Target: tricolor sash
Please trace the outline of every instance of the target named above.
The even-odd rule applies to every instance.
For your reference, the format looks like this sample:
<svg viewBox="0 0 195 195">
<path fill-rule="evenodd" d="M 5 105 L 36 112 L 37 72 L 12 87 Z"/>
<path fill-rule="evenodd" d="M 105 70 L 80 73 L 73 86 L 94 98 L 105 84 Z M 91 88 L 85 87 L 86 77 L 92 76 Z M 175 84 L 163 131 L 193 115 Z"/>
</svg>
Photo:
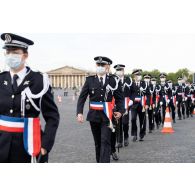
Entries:
<svg viewBox="0 0 195 195">
<path fill-rule="evenodd" d="M 26 151 L 30 156 L 35 157 L 40 153 L 41 145 L 41 132 L 40 119 L 38 118 L 24 118 L 24 132 L 23 136 L 24 140 L 24 147 Z"/>
<path fill-rule="evenodd" d="M 146 105 L 146 98 L 147 100 L 146 96 L 142 96 L 141 103 L 144 108 Z"/>
<path fill-rule="evenodd" d="M 141 102 L 141 98 L 142 100 L 141 96 L 136 96 L 138 97 L 135 97 L 134 101 L 137 102 Z"/>
<path fill-rule="evenodd" d="M 109 126 L 113 131 L 114 133 L 114 129 L 112 123 L 112 118 L 113 112 L 112 114 L 113 106 L 113 102 L 90 102 L 90 109 L 95 110 L 102 110 L 105 114 L 109 120 L 110 122 L 110 126 Z"/>
<path fill-rule="evenodd" d="M 24 122 L 23 118 L 10 117 L 8 116 L 0 115 L 0 131 L 10 132 L 15 133 L 22 133 L 24 130 Z"/>
<path fill-rule="evenodd" d="M 95 110 L 104 110 L 104 107 L 102 102 L 90 102 L 90 109 Z"/>
<path fill-rule="evenodd" d="M 35 157 L 40 153 L 41 145 L 41 130 L 40 119 L 38 118 L 24 118 L 12 117 L 1 115 L 0 116 L 0 131 L 3 131 L 13 133 L 23 133 L 23 139 L 24 147 L 27 153 L 31 156 L 32 156 L 33 162 L 35 162 Z"/>
<path fill-rule="evenodd" d="M 130 98 L 129 97 L 125 97 L 124 104 L 125 109 L 127 110 L 129 108 L 129 104 Z"/>
</svg>

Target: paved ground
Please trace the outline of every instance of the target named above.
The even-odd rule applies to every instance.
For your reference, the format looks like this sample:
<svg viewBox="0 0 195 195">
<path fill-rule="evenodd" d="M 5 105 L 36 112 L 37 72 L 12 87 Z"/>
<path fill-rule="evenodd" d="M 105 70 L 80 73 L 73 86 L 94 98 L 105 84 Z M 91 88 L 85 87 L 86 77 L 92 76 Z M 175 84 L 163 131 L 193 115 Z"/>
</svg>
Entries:
<svg viewBox="0 0 195 195">
<path fill-rule="evenodd" d="M 134 143 L 131 141 L 128 147 L 120 149 L 120 158 L 119 163 L 170 163 L 174 162 L 187 163 L 195 162 L 195 120 L 195 116 L 186 120 L 178 121 L 174 126 L 175 133 L 171 135 L 165 135 L 160 132 L 160 129 L 151 134 L 147 134 L 144 142 L 138 142 Z M 50 155 L 50 162 L 71 163 L 91 163 L 95 162 L 95 153 L 94 144 L 91 132 L 89 126 L 88 121 L 81 125 L 77 123 L 75 114 L 76 110 L 76 99 L 74 102 L 72 93 L 67 97 L 62 97 L 62 103 L 58 103 L 59 110 L 61 115 L 61 122 L 58 131 L 56 139 L 55 145 Z M 63 92 L 58 90 L 55 94 L 55 97 Z M 86 115 L 87 107 L 85 110 L 85 117 Z"/>
</svg>

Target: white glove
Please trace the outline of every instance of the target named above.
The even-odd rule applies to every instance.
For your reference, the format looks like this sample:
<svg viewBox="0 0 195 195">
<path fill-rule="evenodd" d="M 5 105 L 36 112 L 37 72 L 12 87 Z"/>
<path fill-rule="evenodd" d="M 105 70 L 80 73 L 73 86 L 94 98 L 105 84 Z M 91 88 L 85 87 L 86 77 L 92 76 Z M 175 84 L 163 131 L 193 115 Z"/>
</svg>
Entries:
<svg viewBox="0 0 195 195">
<path fill-rule="evenodd" d="M 161 107 L 163 104 L 163 102 L 160 102 Z"/>
<path fill-rule="evenodd" d="M 176 101 L 176 105 L 178 105 L 178 101 Z"/>
<path fill-rule="evenodd" d="M 187 97 L 185 97 L 185 101 L 187 101 Z"/>
<path fill-rule="evenodd" d="M 167 101 L 168 105 L 170 103 L 170 99 L 168 99 Z"/>
<path fill-rule="evenodd" d="M 131 99 L 129 102 L 129 107 L 133 105 L 133 101 Z"/>
</svg>

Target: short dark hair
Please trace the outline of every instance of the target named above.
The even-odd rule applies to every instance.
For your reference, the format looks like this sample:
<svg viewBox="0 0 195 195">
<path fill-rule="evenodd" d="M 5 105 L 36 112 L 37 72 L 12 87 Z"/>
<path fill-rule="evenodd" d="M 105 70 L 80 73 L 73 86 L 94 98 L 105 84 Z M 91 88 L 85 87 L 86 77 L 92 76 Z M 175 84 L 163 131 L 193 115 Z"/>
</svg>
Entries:
<svg viewBox="0 0 195 195">
<path fill-rule="evenodd" d="M 27 48 L 15 47 L 6 47 L 6 50 L 15 50 L 19 49 L 23 51 L 24 54 L 28 54 L 28 49 Z"/>
</svg>

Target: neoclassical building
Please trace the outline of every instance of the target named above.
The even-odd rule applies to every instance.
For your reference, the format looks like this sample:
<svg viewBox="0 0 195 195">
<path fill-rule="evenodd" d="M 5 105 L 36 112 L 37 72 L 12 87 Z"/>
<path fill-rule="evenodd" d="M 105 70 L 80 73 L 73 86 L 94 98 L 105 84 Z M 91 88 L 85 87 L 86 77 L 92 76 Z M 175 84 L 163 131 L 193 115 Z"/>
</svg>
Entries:
<svg viewBox="0 0 195 195">
<path fill-rule="evenodd" d="M 84 82 L 85 82 L 86 76 L 88 76 L 94 74 L 93 72 L 88 72 L 90 71 L 83 70 L 68 66 L 64 66 L 64 67 L 53 70 L 52 70 L 46 73 L 49 75 L 49 76 L 52 87 L 68 88 L 79 87 L 83 86 Z"/>
</svg>

